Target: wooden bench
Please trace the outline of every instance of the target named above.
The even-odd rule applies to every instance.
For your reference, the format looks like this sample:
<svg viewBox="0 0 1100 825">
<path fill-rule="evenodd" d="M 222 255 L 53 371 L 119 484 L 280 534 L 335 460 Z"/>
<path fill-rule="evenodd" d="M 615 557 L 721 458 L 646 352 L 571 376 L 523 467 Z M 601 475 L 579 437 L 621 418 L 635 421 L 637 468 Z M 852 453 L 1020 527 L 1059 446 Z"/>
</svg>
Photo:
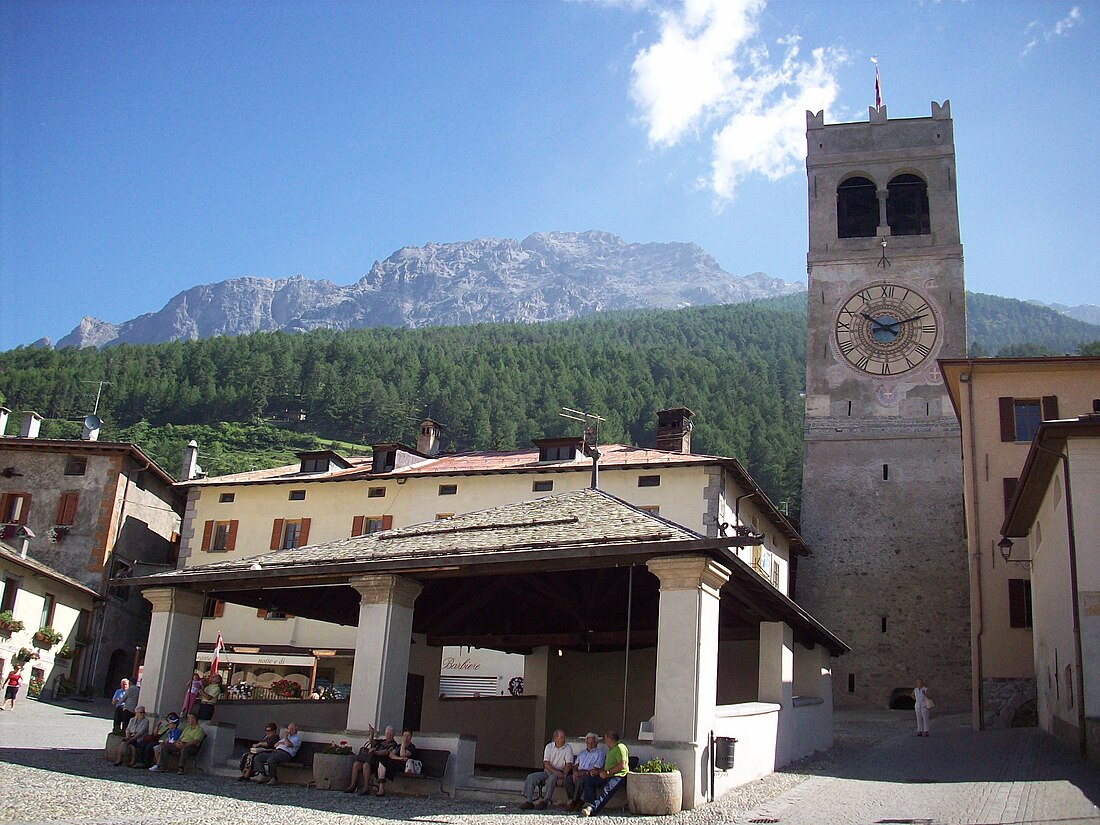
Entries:
<svg viewBox="0 0 1100 825">
<path fill-rule="evenodd" d="M 292 760 L 278 764 L 275 770 L 275 779 L 279 782 L 286 782 L 290 784 L 300 784 L 311 785 L 313 781 L 313 757 L 328 747 L 328 743 L 303 741 L 296 755 Z M 305 778 L 301 775 L 306 772 Z"/>
<path fill-rule="evenodd" d="M 451 753 L 445 750 L 437 750 L 418 748 L 416 752 L 416 758 L 422 762 L 422 773 L 416 774 L 402 773 L 386 780 L 400 782 L 407 780 L 411 782 L 418 780 L 427 780 L 439 784 L 439 792 L 450 798 L 451 794 L 444 789 L 443 783 Z M 431 793 L 427 797 L 431 799 Z"/>
</svg>

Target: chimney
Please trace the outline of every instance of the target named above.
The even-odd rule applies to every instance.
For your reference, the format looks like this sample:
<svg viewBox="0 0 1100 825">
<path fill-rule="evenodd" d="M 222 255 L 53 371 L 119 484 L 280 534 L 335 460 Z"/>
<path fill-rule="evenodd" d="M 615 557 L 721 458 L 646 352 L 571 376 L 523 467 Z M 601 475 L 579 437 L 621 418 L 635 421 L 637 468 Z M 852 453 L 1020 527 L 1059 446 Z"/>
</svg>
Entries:
<svg viewBox="0 0 1100 825">
<path fill-rule="evenodd" d="M 421 424 L 419 430 L 416 447 L 417 452 L 426 455 L 435 457 L 439 453 L 441 428 L 439 424 L 430 419 L 425 419 Z"/>
<path fill-rule="evenodd" d="M 20 437 L 33 439 L 38 437 L 42 419 L 40 415 L 33 411 L 28 411 L 24 413 L 21 424 Z"/>
<path fill-rule="evenodd" d="M 6 434 L 8 420 L 11 410 L 5 407 L 0 406 L 0 437 L 4 437 Z"/>
<path fill-rule="evenodd" d="M 692 411 L 684 407 L 678 407 L 658 411 L 657 415 L 658 419 L 655 442 L 655 448 L 660 450 L 687 454 L 691 452 L 691 433 L 694 425 L 691 420 L 694 415 Z"/>
<path fill-rule="evenodd" d="M 190 440 L 186 446 L 183 453 L 183 459 L 180 472 L 180 481 L 186 481 L 191 480 L 199 474 L 198 455 L 198 443 L 194 440 Z"/>
</svg>

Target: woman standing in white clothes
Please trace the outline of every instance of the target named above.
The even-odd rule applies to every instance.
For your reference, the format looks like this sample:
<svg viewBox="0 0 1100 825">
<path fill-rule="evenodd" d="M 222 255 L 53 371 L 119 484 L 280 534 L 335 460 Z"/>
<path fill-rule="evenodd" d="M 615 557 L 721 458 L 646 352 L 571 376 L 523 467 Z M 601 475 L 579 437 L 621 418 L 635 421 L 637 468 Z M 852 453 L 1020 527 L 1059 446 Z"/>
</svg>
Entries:
<svg viewBox="0 0 1100 825">
<path fill-rule="evenodd" d="M 928 692 L 925 682 L 921 679 L 917 679 L 915 688 L 912 694 L 915 701 L 915 711 L 917 723 L 917 731 L 916 735 L 919 737 L 929 737 L 929 712 L 933 705 L 932 699 Z"/>
</svg>

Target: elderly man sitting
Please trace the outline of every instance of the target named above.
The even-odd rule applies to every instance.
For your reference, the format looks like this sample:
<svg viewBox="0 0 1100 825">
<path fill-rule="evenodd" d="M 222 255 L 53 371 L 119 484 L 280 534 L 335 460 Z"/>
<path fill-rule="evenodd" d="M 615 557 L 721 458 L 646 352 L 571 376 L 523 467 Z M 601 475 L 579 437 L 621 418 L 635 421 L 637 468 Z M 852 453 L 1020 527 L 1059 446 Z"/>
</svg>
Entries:
<svg viewBox="0 0 1100 825">
<path fill-rule="evenodd" d="M 557 728 L 553 735 L 553 741 L 547 744 L 544 750 L 543 770 L 529 774 L 525 782 L 523 794 L 525 800 L 520 807 L 524 809 L 538 808 L 543 809 L 548 808 L 557 787 L 564 787 L 567 796 L 570 796 L 572 780 L 570 774 L 574 759 L 572 748 L 566 741 L 565 731 Z M 535 788 L 545 782 L 545 788 L 542 800 L 536 806 L 534 802 Z"/>
<path fill-rule="evenodd" d="M 295 722 L 290 722 L 287 726 L 285 736 L 276 743 L 274 750 L 266 753 L 257 754 L 253 762 L 254 780 L 263 783 L 277 783 L 276 770 L 280 763 L 291 761 L 297 753 L 301 745 L 302 740 Z"/>
<path fill-rule="evenodd" d="M 570 795 L 571 799 L 566 810 L 579 811 L 583 805 L 582 795 L 585 777 L 599 777 L 600 770 L 604 767 L 605 754 L 599 747 L 600 737 L 597 733 L 589 732 L 585 739 L 585 749 L 578 753 L 573 766 L 572 777 L 573 790 Z"/>
</svg>

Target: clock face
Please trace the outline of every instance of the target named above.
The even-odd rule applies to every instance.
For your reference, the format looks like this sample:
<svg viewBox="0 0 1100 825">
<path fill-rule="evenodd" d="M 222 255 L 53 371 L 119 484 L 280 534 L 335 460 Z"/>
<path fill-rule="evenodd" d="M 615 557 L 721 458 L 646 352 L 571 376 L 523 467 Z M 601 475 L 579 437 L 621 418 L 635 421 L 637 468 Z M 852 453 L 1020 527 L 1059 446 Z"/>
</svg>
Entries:
<svg viewBox="0 0 1100 825">
<path fill-rule="evenodd" d="M 909 373 L 925 365 L 937 350 L 940 339 L 939 311 L 932 299 L 912 287 L 888 281 L 878 281 L 865 286 L 842 302 L 836 316 L 834 342 L 837 353 L 847 364 L 863 373 L 880 378 L 893 377 Z"/>
</svg>

